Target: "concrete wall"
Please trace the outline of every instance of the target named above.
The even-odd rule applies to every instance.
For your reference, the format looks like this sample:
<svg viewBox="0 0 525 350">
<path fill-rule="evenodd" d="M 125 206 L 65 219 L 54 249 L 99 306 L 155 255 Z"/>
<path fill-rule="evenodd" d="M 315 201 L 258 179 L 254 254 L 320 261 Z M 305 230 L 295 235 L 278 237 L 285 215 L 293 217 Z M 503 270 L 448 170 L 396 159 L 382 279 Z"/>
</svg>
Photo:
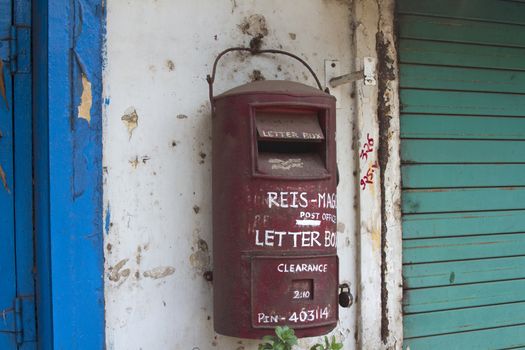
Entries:
<svg viewBox="0 0 525 350">
<path fill-rule="evenodd" d="M 104 80 L 105 108 L 104 129 L 105 280 L 107 349 L 256 349 L 256 342 L 219 336 L 213 332 L 212 297 L 213 286 L 203 278 L 203 273 L 212 268 L 211 185 L 211 124 L 206 77 L 217 53 L 232 46 L 246 46 L 255 35 L 263 35 L 263 48 L 279 48 L 293 52 L 308 61 L 324 82 L 325 60 L 338 60 L 340 73 L 347 73 L 358 65 L 353 47 L 353 4 L 349 1 L 323 0 L 251 0 L 195 0 L 191 1 L 151 0 L 135 1 L 107 0 L 107 46 Z M 337 149 L 341 181 L 338 187 L 338 251 L 340 259 L 340 280 L 351 284 L 352 294 L 356 294 L 356 259 L 357 245 L 356 194 L 358 187 L 356 152 L 353 148 L 354 104 L 352 99 L 353 85 L 347 84 L 332 91 L 339 99 L 337 122 Z M 293 80 L 312 85 L 313 80 L 301 65 L 286 57 L 254 57 L 232 54 L 221 60 L 215 88 L 218 93 L 256 78 Z M 340 322 L 333 334 L 345 344 L 345 350 L 357 348 L 356 306 L 347 309 L 340 309 Z M 315 339 L 301 340 L 301 349 L 306 349 Z"/>
<path fill-rule="evenodd" d="M 399 349 L 402 345 L 402 272 L 401 201 L 399 139 L 399 107 L 397 65 L 397 56 L 395 48 L 394 21 L 394 0 L 360 0 L 354 2 L 353 13 L 355 28 L 354 32 L 356 65 L 354 69 L 361 69 L 363 57 L 375 57 L 377 61 L 377 86 L 366 86 L 359 83 L 355 84 L 356 92 L 355 107 L 357 152 L 359 152 L 359 186 L 358 199 L 359 214 L 358 243 L 358 289 L 359 301 L 357 305 L 358 321 L 358 344 L 361 349 Z M 366 145 L 370 140 L 374 143 L 369 149 Z M 370 150 L 365 158 L 360 152 Z M 361 180 L 365 180 L 365 186 L 361 185 Z"/>
</svg>

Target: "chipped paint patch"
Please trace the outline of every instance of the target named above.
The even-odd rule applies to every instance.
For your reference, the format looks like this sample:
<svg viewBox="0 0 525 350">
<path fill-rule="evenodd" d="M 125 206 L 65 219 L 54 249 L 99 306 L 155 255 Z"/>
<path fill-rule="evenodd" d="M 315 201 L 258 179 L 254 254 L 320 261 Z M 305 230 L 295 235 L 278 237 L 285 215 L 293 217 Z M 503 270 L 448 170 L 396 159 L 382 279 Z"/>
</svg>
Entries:
<svg viewBox="0 0 525 350">
<path fill-rule="evenodd" d="M 209 253 L 208 243 L 203 239 L 199 238 L 197 242 L 197 250 L 190 256 L 189 260 L 192 267 L 196 269 L 201 273 L 208 270 L 211 260 Z"/>
<path fill-rule="evenodd" d="M 143 272 L 143 275 L 145 278 L 158 279 L 164 278 L 168 276 L 173 274 L 175 272 L 175 268 L 171 266 L 160 266 Z"/>
<path fill-rule="evenodd" d="M 4 187 L 7 192 L 10 193 L 10 190 L 7 183 L 6 175 L 1 165 L 0 166 L 0 180 L 1 180 Z"/>
<path fill-rule="evenodd" d="M 6 94 L 6 89 L 4 75 L 3 62 L 4 61 L 0 60 L 0 93 L 2 97 L 5 102 L 7 110 L 8 108 L 9 110 L 9 105 L 8 100 Z"/>
<path fill-rule="evenodd" d="M 205 252 L 201 251 L 197 251 L 190 256 L 190 262 L 193 268 L 194 268 L 200 272 L 203 272 L 207 270 L 207 266 L 209 266 L 210 260 L 210 259 L 209 255 Z"/>
<path fill-rule="evenodd" d="M 130 160 L 129 159 L 129 163 L 130 163 L 132 167 L 136 169 L 139 163 L 139 160 L 137 155 L 136 157 Z"/>
<path fill-rule="evenodd" d="M 141 263 L 142 257 L 142 248 L 143 247 L 139 246 L 138 245 L 135 257 L 136 263 L 138 265 L 142 264 Z"/>
<path fill-rule="evenodd" d="M 129 277 L 130 273 L 131 272 L 129 268 L 123 269 L 123 268 L 129 260 L 128 258 L 120 260 L 115 266 L 109 267 L 109 275 L 108 279 L 113 282 L 117 282 L 122 278 L 127 279 L 125 278 Z"/>
<path fill-rule="evenodd" d="M 268 35 L 268 28 L 266 22 L 266 20 L 264 16 L 257 14 L 255 14 L 244 18 L 239 27 L 242 33 L 256 37 L 259 36 L 264 36 Z"/>
<path fill-rule="evenodd" d="M 145 155 L 146 156 L 142 156 L 139 160 L 139 156 L 135 156 L 135 158 L 130 159 L 129 162 L 134 169 L 136 169 L 140 163 L 145 164 L 151 159 L 149 156 Z"/>
<path fill-rule="evenodd" d="M 90 82 L 85 74 L 82 74 L 82 90 L 81 99 L 80 103 L 78 107 L 78 118 L 85 119 L 89 124 L 91 120 L 92 93 L 92 87 Z"/>
<path fill-rule="evenodd" d="M 171 60 L 167 60 L 166 62 L 166 66 L 169 71 L 174 71 L 175 69 L 175 65 L 173 61 Z"/>
<path fill-rule="evenodd" d="M 260 70 L 255 69 L 255 70 L 251 71 L 253 72 L 249 74 L 249 77 L 250 81 L 262 81 L 267 79 L 265 77 Z"/>
<path fill-rule="evenodd" d="M 127 128 L 129 136 L 129 139 L 131 139 L 133 132 L 138 126 L 138 121 L 139 117 L 134 107 L 129 107 L 124 113 L 124 114 L 121 118 L 122 122 L 123 121 Z"/>
</svg>

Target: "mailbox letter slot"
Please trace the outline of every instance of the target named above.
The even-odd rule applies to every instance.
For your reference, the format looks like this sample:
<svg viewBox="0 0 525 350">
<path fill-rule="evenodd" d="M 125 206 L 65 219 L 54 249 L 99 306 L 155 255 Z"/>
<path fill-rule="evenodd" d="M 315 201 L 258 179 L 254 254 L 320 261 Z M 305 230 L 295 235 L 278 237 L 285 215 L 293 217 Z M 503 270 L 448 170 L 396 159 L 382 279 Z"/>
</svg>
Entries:
<svg viewBox="0 0 525 350">
<path fill-rule="evenodd" d="M 304 111 L 296 112 L 292 111 L 255 111 L 255 121 L 257 137 L 256 154 L 256 170 L 259 174 L 282 177 L 305 178 L 317 178 L 326 176 L 328 172 L 326 168 L 326 140 L 324 128 L 324 113 L 316 111 Z"/>
</svg>

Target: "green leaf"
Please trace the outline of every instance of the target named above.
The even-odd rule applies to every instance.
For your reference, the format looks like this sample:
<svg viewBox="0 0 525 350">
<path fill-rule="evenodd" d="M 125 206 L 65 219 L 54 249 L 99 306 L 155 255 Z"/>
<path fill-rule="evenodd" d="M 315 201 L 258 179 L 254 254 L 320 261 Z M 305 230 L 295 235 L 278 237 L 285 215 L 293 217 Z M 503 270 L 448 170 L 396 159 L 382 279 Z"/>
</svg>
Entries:
<svg viewBox="0 0 525 350">
<path fill-rule="evenodd" d="M 295 335 L 294 330 L 286 326 L 282 327 L 276 327 L 275 331 L 278 338 L 286 345 L 291 349 L 291 346 L 297 344 L 297 338 Z"/>
<path fill-rule="evenodd" d="M 288 327 L 287 326 L 283 327 L 278 326 L 275 328 L 275 332 L 278 338 L 282 340 L 285 333 L 288 329 Z"/>
<path fill-rule="evenodd" d="M 297 338 L 295 335 L 293 330 L 291 329 L 290 329 L 283 334 L 283 339 L 285 342 L 290 344 L 293 345 L 297 344 Z"/>
<path fill-rule="evenodd" d="M 322 345 L 320 344 L 316 344 L 309 349 L 311 350 L 324 350 Z"/>
<path fill-rule="evenodd" d="M 292 336 L 288 339 L 288 343 L 291 345 L 297 345 L 298 343 L 298 339 L 293 333 Z"/>
<path fill-rule="evenodd" d="M 264 341 L 262 342 L 270 343 L 274 342 L 276 339 L 276 337 L 269 335 L 265 335 L 267 336 L 263 336 L 262 340 Z"/>
<path fill-rule="evenodd" d="M 329 349 L 332 350 L 338 350 L 342 349 L 343 345 L 342 343 L 338 343 L 335 336 L 332 336 L 332 340 L 331 345 Z"/>
<path fill-rule="evenodd" d="M 276 336 L 268 335 L 262 337 L 262 344 L 258 344 L 258 350 L 292 350 L 293 346 L 298 344 L 298 339 L 293 329 L 292 329 L 287 326 L 278 326 L 274 329 Z M 315 350 L 324 350 L 322 347 L 320 348 L 315 348 Z"/>
</svg>

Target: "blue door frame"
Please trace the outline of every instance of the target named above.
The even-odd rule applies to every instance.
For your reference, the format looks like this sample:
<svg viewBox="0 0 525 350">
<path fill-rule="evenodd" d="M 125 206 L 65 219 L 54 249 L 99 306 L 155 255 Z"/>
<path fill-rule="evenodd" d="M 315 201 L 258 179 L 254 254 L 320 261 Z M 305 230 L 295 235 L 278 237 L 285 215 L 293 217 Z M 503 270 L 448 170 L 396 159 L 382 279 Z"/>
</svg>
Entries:
<svg viewBox="0 0 525 350">
<path fill-rule="evenodd" d="M 102 193 L 102 51 L 105 16 L 104 0 L 33 0 L 33 98 L 35 217 L 38 339 L 40 349 L 101 349 L 105 348 L 104 321 Z"/>
<path fill-rule="evenodd" d="M 36 350 L 35 289 L 34 277 L 33 224 L 32 146 L 31 80 L 31 13 L 30 0 L 0 0 L 0 60 L 1 64 L 0 79 L 2 94 L 0 101 L 0 175 L 2 179 L 0 189 L 0 309 L 1 316 L 0 327 L 0 349 L 13 350 Z"/>
</svg>

